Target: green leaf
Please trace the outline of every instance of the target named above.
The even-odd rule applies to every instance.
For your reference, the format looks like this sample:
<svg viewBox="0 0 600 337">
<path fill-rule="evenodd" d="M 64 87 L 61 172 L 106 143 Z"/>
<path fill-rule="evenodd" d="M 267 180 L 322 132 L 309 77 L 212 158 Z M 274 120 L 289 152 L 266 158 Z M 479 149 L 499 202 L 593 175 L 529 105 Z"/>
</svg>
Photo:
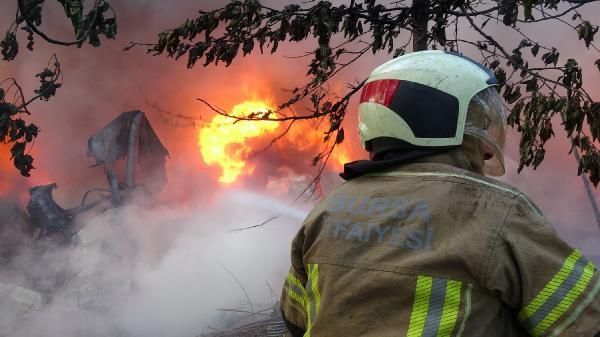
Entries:
<svg viewBox="0 0 600 337">
<path fill-rule="evenodd" d="M 560 53 L 554 48 L 552 48 L 552 50 L 542 55 L 542 60 L 544 61 L 545 65 L 554 64 L 555 67 L 557 63 L 558 62 Z"/>
<path fill-rule="evenodd" d="M 4 60 L 9 61 L 14 60 L 18 53 L 19 47 L 15 34 L 12 32 L 7 32 L 4 39 L 0 42 L 0 46 L 2 57 L 3 55 Z"/>
<path fill-rule="evenodd" d="M 403 48 L 397 48 L 394 53 L 393 56 L 393 58 L 396 58 L 405 54 L 405 49 Z M 600 65 L 600 61 L 599 59 L 599 63 Z M 600 70 L 600 66 L 599 64 L 599 68 Z"/>
<path fill-rule="evenodd" d="M 83 0 L 57 0 L 63 7 L 68 18 L 70 18 L 73 27 L 77 38 L 81 38 L 83 35 L 86 29 L 83 19 Z"/>
<path fill-rule="evenodd" d="M 539 81 L 535 77 L 525 82 L 526 86 L 526 92 L 532 92 L 538 89 L 538 87 L 537 82 Z"/>
<path fill-rule="evenodd" d="M 321 158 L 321 155 L 319 155 L 315 156 L 312 160 L 312 166 L 316 166 L 319 162 Z"/>
<path fill-rule="evenodd" d="M 341 144 L 344 140 L 344 129 L 342 128 L 341 127 L 337 133 L 336 140 L 336 144 Z"/>
<path fill-rule="evenodd" d="M 534 2 L 534 0 L 523 0 L 524 14 L 525 20 L 534 20 L 534 18 L 532 14 L 532 10 Z"/>
<path fill-rule="evenodd" d="M 535 44 L 531 49 L 531 52 L 534 57 L 537 56 L 538 53 L 540 48 L 539 44 Z"/>
<path fill-rule="evenodd" d="M 594 26 L 588 21 L 584 21 L 584 22 L 580 24 L 577 28 L 577 29 L 579 40 L 583 39 L 588 49 L 591 44 L 591 43 L 594 39 L 594 35 L 598 32 L 599 28 L 598 26 Z"/>
<path fill-rule="evenodd" d="M 532 165 L 533 165 L 534 169 L 538 167 L 542 162 L 543 161 L 545 156 L 545 152 L 546 152 L 544 148 L 541 148 L 535 153 L 534 157 Z"/>
</svg>

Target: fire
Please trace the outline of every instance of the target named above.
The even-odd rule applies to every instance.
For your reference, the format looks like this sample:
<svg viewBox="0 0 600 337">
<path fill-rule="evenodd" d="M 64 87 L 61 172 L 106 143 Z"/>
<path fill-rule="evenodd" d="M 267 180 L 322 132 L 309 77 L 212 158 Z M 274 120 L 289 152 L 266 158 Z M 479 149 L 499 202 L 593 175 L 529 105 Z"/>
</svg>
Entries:
<svg viewBox="0 0 600 337">
<path fill-rule="evenodd" d="M 280 123 L 269 121 L 241 121 L 234 124 L 232 119 L 221 115 L 216 115 L 211 122 L 200 130 L 199 139 L 199 143 L 204 161 L 208 164 L 216 164 L 222 167 L 223 172 L 219 179 L 220 183 L 229 184 L 234 183 L 242 173 L 251 174 L 254 170 L 254 166 L 244 161 L 252 151 L 251 147 L 246 143 L 249 139 L 266 135 L 272 135 L 278 128 Z M 231 114 L 235 116 L 246 116 L 251 113 L 262 112 L 266 112 L 274 109 L 271 104 L 266 101 L 260 100 L 252 100 L 233 106 Z"/>
<path fill-rule="evenodd" d="M 350 156 L 346 148 L 340 145 L 338 145 L 332 154 L 333 164 L 334 165 L 336 170 L 341 171 L 342 171 L 344 167 L 343 165 L 346 163 L 350 162 Z"/>
<path fill-rule="evenodd" d="M 272 121 L 239 121 L 235 123 L 233 119 L 217 114 L 210 122 L 201 128 L 198 141 L 204 162 L 209 165 L 218 165 L 223 169 L 218 181 L 224 184 L 232 184 L 242 175 L 250 175 L 254 172 L 255 166 L 248 159 L 253 152 L 251 145 L 253 140 L 268 142 L 285 130 L 288 124 Z M 323 132 L 309 123 L 298 122 L 290 129 L 284 138 L 277 141 L 272 149 L 285 151 L 286 147 L 292 147 L 297 151 L 307 154 L 307 166 L 318 150 L 323 149 Z M 273 105 L 267 100 L 249 100 L 234 106 L 230 113 L 235 116 L 247 116 L 252 113 L 263 112 L 274 110 Z M 349 161 L 349 153 L 345 147 L 337 145 L 328 162 L 334 170 L 343 170 L 343 164 Z"/>
</svg>

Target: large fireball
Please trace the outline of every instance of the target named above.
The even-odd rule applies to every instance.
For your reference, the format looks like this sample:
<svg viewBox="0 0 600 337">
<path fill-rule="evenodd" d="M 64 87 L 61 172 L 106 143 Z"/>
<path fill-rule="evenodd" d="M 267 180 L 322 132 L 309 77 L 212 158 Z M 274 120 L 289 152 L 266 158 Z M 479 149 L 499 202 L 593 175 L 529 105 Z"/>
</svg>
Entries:
<svg viewBox="0 0 600 337">
<path fill-rule="evenodd" d="M 289 124 L 273 121 L 251 121 L 241 120 L 236 122 L 231 118 L 221 115 L 215 115 L 209 123 L 203 126 L 199 133 L 199 145 L 203 159 L 206 164 L 220 166 L 222 173 L 218 180 L 221 184 L 232 184 L 242 175 L 252 175 L 256 166 L 248 160 L 253 150 L 250 144 L 263 141 L 267 142 L 272 140 L 284 131 Z M 283 151 L 289 147 L 307 156 L 306 166 L 310 165 L 310 159 L 323 148 L 323 132 L 313 124 L 300 122 L 294 125 L 285 136 L 277 141 L 272 148 L 276 151 Z M 267 100 L 249 100 L 234 106 L 231 111 L 231 115 L 241 117 L 256 113 L 274 111 L 273 105 Z M 334 170 L 343 170 L 343 164 L 348 161 L 349 155 L 346 148 L 337 145 L 335 150 L 331 155 L 329 162 Z"/>
<path fill-rule="evenodd" d="M 234 119 L 220 115 L 216 115 L 209 124 L 205 126 L 200 130 L 199 139 L 199 143 L 204 161 L 209 165 L 214 164 L 219 165 L 222 169 L 222 174 L 219 178 L 219 182 L 226 184 L 230 184 L 236 181 L 241 174 L 251 174 L 255 167 L 245 161 L 252 150 L 246 143 L 249 139 L 266 135 L 271 135 L 278 127 L 279 122 L 267 121 L 240 121 L 234 124 Z M 237 105 L 232 108 L 231 114 L 240 117 L 259 112 L 266 112 L 270 110 L 274 110 L 270 103 L 260 100 L 254 101 L 247 101 Z"/>
</svg>

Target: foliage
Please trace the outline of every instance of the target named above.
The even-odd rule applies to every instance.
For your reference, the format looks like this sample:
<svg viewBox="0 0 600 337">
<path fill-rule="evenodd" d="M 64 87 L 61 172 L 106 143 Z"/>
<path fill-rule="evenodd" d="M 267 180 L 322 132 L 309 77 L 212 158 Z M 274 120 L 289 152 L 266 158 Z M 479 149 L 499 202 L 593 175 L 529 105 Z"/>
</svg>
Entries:
<svg viewBox="0 0 600 337">
<path fill-rule="evenodd" d="M 0 142 L 6 144 L 12 144 L 11 151 L 11 158 L 15 166 L 23 176 L 30 176 L 30 172 L 33 168 L 33 157 L 27 151 L 27 145 L 33 143 L 39 132 L 39 128 L 35 124 L 26 122 L 22 117 L 24 115 L 31 115 L 27 107 L 32 102 L 39 99 L 46 101 L 55 95 L 57 89 L 61 87 L 61 74 L 60 64 L 54 55 L 49 64 L 49 66 L 36 75 L 40 80 L 40 87 L 34 91 L 36 95 L 28 100 L 26 100 L 22 89 L 14 78 L 8 78 L 0 83 Z"/>
<path fill-rule="evenodd" d="M 34 42 L 34 36 L 38 36 L 49 43 L 64 46 L 76 45 L 80 47 L 87 41 L 96 48 L 101 44 L 100 35 L 113 40 L 117 32 L 117 23 L 114 11 L 106 0 L 96 0 L 94 6 L 85 14 L 82 0 L 55 0 L 62 6 L 74 29 L 75 37 L 74 41 L 63 41 L 50 37 L 40 30 L 43 8 L 45 0 L 17 0 L 18 7 L 16 18 L 0 43 L 0 51 L 4 61 L 13 61 L 18 55 L 20 50 L 17 35 L 19 28 L 25 32 L 28 40 L 27 49 L 33 52 Z M 56 94 L 56 90 L 62 86 L 59 82 L 62 74 L 58 60 L 53 56 L 48 67 L 36 75 L 40 81 L 40 88 L 34 91 L 35 96 L 27 101 L 16 79 L 10 78 L 0 81 L 0 142 L 12 144 L 11 157 L 16 168 L 25 176 L 29 176 L 33 166 L 33 157 L 26 152 L 27 145 L 33 142 L 40 130 L 34 123 L 27 124 L 19 115 L 30 114 L 27 106 L 34 101 L 39 100 L 47 101 Z"/>
<path fill-rule="evenodd" d="M 18 8 L 15 22 L 11 25 L 10 29 L 6 32 L 5 37 L 0 43 L 4 60 L 9 61 L 14 60 L 18 54 L 19 50 L 18 40 L 16 36 L 19 29 L 20 28 L 28 34 L 28 41 L 27 48 L 32 52 L 34 44 L 34 35 L 38 36 L 50 43 L 64 46 L 76 45 L 80 48 L 86 40 L 92 45 L 97 47 L 101 44 L 100 35 L 104 35 L 107 38 L 114 39 L 117 32 L 117 24 L 116 17 L 112 8 L 106 0 L 97 0 L 94 6 L 89 12 L 84 14 L 83 0 L 56 0 L 64 8 L 66 16 L 70 19 L 72 25 L 75 33 L 75 40 L 71 41 L 63 41 L 50 37 L 40 30 L 42 22 L 42 17 L 43 7 L 46 0 L 17 0 Z M 106 17 L 107 13 L 112 13 L 110 17 Z"/>
<path fill-rule="evenodd" d="M 576 59 L 563 60 L 559 49 L 534 40 L 522 32 L 521 27 L 551 20 L 572 29 L 585 46 L 598 51 L 593 42 L 599 26 L 581 17 L 579 9 L 595 0 L 503 0 L 487 4 L 474 0 L 433 1 L 429 0 L 401 0 L 384 4 L 371 0 L 354 0 L 338 5 L 330 1 L 309 1 L 302 4 L 291 4 L 279 9 L 267 7 L 258 0 L 236 0 L 217 10 L 204 11 L 175 28 L 161 32 L 156 42 L 150 45 L 148 53 L 176 58 L 186 57 L 188 67 L 223 63 L 227 66 L 239 58 L 254 52 L 276 53 L 281 43 L 309 40 L 315 43 L 315 49 L 303 56 L 312 57 L 307 72 L 309 79 L 304 86 L 294 89 L 289 100 L 280 104 L 276 110 L 244 117 L 234 116 L 209 104 L 216 112 L 237 119 L 291 121 L 302 119 L 326 119 L 329 125 L 323 137 L 327 147 L 315 160 L 315 164 L 326 161 L 334 147 L 345 139 L 342 125 L 350 99 L 363 85 L 364 81 L 349 85 L 348 91 L 340 97 L 328 91 L 327 84 L 335 75 L 366 54 L 384 53 L 396 57 L 405 53 L 412 40 L 412 50 L 431 48 L 460 52 L 464 50 L 477 52 L 481 62 L 493 69 L 501 83 L 501 93 L 510 109 L 507 121 L 521 133 L 519 172 L 526 166 L 538 167 L 544 159 L 546 142 L 554 135 L 553 117 L 560 114 L 564 119 L 564 127 L 573 142 L 573 149 L 583 152 L 578 174 L 586 173 L 596 186 L 600 181 L 600 154 L 597 144 L 600 134 L 599 104 L 583 88 L 583 70 Z M 499 42 L 498 38 L 485 31 L 487 24 L 503 25 L 519 36 L 519 43 L 512 48 Z M 310 113 L 298 115 L 288 107 L 305 99 L 312 107 Z M 472 32 L 479 36 L 474 39 L 466 39 Z M 600 58 L 595 64 L 600 71 Z M 127 49 L 139 44 L 133 43 Z"/>
</svg>

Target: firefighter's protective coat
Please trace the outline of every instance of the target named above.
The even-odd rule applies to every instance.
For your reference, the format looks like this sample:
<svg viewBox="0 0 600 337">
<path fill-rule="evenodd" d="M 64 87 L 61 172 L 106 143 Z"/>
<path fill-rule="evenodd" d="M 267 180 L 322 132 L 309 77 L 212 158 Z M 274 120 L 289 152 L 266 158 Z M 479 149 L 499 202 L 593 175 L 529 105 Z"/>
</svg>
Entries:
<svg viewBox="0 0 600 337">
<path fill-rule="evenodd" d="M 307 218 L 292 244 L 292 267 L 285 283 L 282 298 L 282 311 L 294 333 L 306 336 L 329 337 L 368 336 L 376 337 L 397 336 L 420 337 L 424 336 L 501 337 L 524 336 L 561 336 L 592 337 L 600 331 L 600 279 L 594 266 L 578 251 L 563 242 L 533 202 L 515 188 L 461 168 L 467 166 L 457 156 L 446 153 L 401 166 L 391 171 L 365 175 L 343 184 L 317 205 Z"/>
</svg>

